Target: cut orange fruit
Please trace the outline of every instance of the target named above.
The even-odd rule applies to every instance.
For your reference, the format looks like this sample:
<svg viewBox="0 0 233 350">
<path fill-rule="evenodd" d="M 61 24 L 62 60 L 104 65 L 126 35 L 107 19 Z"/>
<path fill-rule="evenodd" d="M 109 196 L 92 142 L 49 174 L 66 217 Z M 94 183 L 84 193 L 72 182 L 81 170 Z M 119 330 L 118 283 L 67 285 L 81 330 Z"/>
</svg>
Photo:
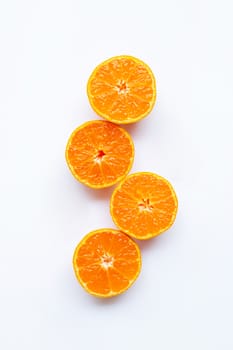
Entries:
<svg viewBox="0 0 233 350">
<path fill-rule="evenodd" d="M 124 232 L 133 237 L 139 239 L 148 239 L 156 236 L 168 229 L 173 223 L 177 214 L 178 202 L 175 192 L 172 186 L 167 180 L 160 176 L 153 173 L 145 172 L 139 172 L 126 177 L 118 186 L 114 191 L 111 198 L 110 209 L 114 223 Z"/>
<path fill-rule="evenodd" d="M 139 275 L 141 267 L 141 256 L 139 248 L 135 242 L 125 234 L 117 230 L 105 228 L 91 232 L 83 238 L 76 248 L 73 257 L 73 265 L 76 277 L 84 289 L 91 294 L 100 297 L 110 297 L 118 295 L 127 290 L 133 283 Z"/>
<path fill-rule="evenodd" d="M 70 136 L 66 149 L 66 157 L 67 163 L 71 171 L 75 178 L 84 184 L 93 188 L 102 188 L 111 186 L 124 178 L 128 173 L 132 167 L 134 156 L 134 147 L 133 142 L 129 134 L 122 128 L 114 124 L 107 121 L 96 120 L 85 123 L 76 129 Z"/>
<path fill-rule="evenodd" d="M 97 66 L 91 75 L 88 82 L 87 89 L 88 97 L 91 105 L 95 112 L 102 117 L 112 122 L 119 124 L 127 124 L 137 122 L 149 114 L 155 104 L 156 96 L 156 84 L 154 76 L 148 65 L 135 57 L 122 55 L 124 56 L 117 56 L 109 59 Z"/>
</svg>

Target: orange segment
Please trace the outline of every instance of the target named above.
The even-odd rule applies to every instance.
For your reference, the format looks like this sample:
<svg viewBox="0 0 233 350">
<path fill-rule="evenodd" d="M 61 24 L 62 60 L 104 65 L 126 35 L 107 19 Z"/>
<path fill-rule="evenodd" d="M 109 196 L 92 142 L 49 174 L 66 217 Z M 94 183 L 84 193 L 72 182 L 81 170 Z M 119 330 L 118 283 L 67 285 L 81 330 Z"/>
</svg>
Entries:
<svg viewBox="0 0 233 350">
<path fill-rule="evenodd" d="M 88 97 L 91 105 L 97 114 L 110 121 L 115 123 L 124 124 L 132 123 L 140 120 L 149 114 L 153 107 L 156 99 L 156 85 L 154 76 L 150 68 L 143 62 L 135 57 L 127 56 L 116 56 L 98 65 L 91 75 L 88 82 L 87 89 Z"/>
<path fill-rule="evenodd" d="M 154 237 L 168 229 L 173 223 L 176 216 L 178 204 L 175 192 L 172 186 L 167 180 L 160 176 L 149 172 L 139 172 L 126 177 L 118 186 L 114 191 L 111 198 L 110 209 L 112 217 L 114 222 L 121 230 L 129 235 L 138 239 L 148 239 Z"/>
<path fill-rule="evenodd" d="M 141 267 L 141 255 L 137 244 L 125 234 L 120 231 L 112 229 L 102 229 L 93 231 L 83 238 L 75 250 L 73 258 L 73 265 L 76 276 L 83 288 L 89 293 L 99 297 L 111 297 L 122 293 L 130 287 L 139 275 Z"/>
<path fill-rule="evenodd" d="M 125 177 L 131 168 L 133 163 L 134 155 L 134 147 L 133 142 L 129 134 L 122 128 L 112 123 L 105 121 L 98 120 L 88 122 L 82 125 L 75 130 L 70 137 L 66 149 L 66 157 L 67 163 L 71 171 L 75 178 L 89 187 L 100 188 L 111 186 Z"/>
</svg>

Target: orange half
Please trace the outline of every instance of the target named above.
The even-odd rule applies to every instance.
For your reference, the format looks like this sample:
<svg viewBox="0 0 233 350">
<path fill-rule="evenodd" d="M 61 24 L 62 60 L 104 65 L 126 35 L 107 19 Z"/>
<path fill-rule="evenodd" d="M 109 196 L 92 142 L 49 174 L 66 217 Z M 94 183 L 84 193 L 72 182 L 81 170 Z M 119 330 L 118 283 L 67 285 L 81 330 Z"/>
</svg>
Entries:
<svg viewBox="0 0 233 350">
<path fill-rule="evenodd" d="M 164 178 L 156 174 L 148 172 L 139 172 L 126 177 L 118 186 L 114 191 L 111 198 L 110 207 L 110 211 L 114 222 L 119 229 L 131 236 L 138 239 L 148 239 L 156 236 L 170 228 L 174 221 L 177 213 L 178 203 L 176 194 L 171 184 Z"/>
<path fill-rule="evenodd" d="M 147 116 L 151 111 L 155 103 L 156 97 L 156 83 L 154 75 L 149 66 L 137 58 L 130 56 L 123 55 L 111 58 L 98 65 L 90 76 L 87 86 L 87 92 L 90 103 L 95 112 L 102 117 L 112 122 L 119 124 L 127 124 L 136 122 Z"/>
<path fill-rule="evenodd" d="M 68 141 L 65 154 L 68 166 L 75 178 L 87 186 L 94 188 L 102 188 L 111 186 L 124 178 L 128 173 L 132 167 L 134 156 L 134 147 L 132 139 L 126 130 L 108 121 L 96 120 L 85 123 L 76 129 L 71 135 Z"/>
<path fill-rule="evenodd" d="M 125 234 L 117 230 L 104 228 L 91 232 L 83 238 L 76 248 L 73 257 L 73 265 L 76 276 L 82 287 L 89 293 L 95 296 L 107 298 L 118 295 L 126 291 L 134 282 L 140 273 L 141 265 L 141 256 L 139 248 L 135 242 Z"/>
</svg>

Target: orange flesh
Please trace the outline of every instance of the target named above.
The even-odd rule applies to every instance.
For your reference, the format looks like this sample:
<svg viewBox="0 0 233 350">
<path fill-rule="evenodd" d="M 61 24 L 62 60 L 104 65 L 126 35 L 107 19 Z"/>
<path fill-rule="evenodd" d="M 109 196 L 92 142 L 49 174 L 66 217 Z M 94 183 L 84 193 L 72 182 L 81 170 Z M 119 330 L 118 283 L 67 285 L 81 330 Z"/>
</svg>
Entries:
<svg viewBox="0 0 233 350">
<path fill-rule="evenodd" d="M 118 126 L 106 121 L 92 121 L 82 125 L 73 132 L 68 142 L 66 150 L 66 157 L 68 165 L 72 173 L 78 180 L 91 187 L 100 188 L 111 186 L 126 176 L 132 166 L 134 154 L 134 148 L 132 140 L 128 133 L 123 129 Z"/>
<path fill-rule="evenodd" d="M 121 293 L 128 289 L 135 280 L 140 272 L 141 262 L 141 258 L 139 249 L 135 243 L 126 235 L 120 231 L 109 229 L 103 229 L 101 230 L 93 231 L 82 240 L 75 251 L 73 261 L 74 270 L 78 279 L 81 284 L 88 292 L 97 296 L 110 297 Z"/>
<path fill-rule="evenodd" d="M 90 78 L 88 84 L 88 94 L 90 102 L 95 111 L 101 116 L 115 123 L 132 123 L 146 116 L 151 110 L 155 102 L 156 94 L 155 79 L 151 70 L 145 63 L 133 57 L 127 56 L 118 56 L 107 61 L 101 64 L 95 69 Z"/>
<path fill-rule="evenodd" d="M 117 187 L 113 193 L 111 200 L 111 214 L 115 223 L 121 230 L 134 237 L 140 239 L 147 239 L 156 236 L 169 228 L 175 220 L 178 205 L 176 195 L 170 183 L 165 179 L 155 174 L 149 173 L 137 173 L 129 176 Z"/>
</svg>

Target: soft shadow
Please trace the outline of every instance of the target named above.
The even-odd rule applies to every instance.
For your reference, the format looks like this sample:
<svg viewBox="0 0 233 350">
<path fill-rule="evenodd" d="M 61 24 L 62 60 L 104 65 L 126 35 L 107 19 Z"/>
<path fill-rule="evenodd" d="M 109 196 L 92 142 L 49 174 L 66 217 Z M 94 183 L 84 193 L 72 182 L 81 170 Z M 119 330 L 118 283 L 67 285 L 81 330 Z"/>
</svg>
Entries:
<svg viewBox="0 0 233 350">
<path fill-rule="evenodd" d="M 128 124 L 124 125 L 126 124 L 121 124 L 120 126 L 125 129 L 128 133 L 132 135 L 138 132 L 138 129 L 139 131 L 141 126 L 138 124 L 141 124 L 141 122 L 138 123 Z"/>
<path fill-rule="evenodd" d="M 77 193 L 77 196 L 83 195 L 83 196 L 87 197 L 91 200 L 109 200 L 114 189 L 115 189 L 116 185 L 101 189 L 97 189 L 91 188 L 85 185 L 78 181 L 73 177 L 69 180 L 67 175 L 64 175 L 64 178 L 63 183 L 67 182 L 67 185 L 62 187 L 66 189 L 67 192 L 67 188 L 72 190 L 72 193 Z"/>
<path fill-rule="evenodd" d="M 142 252 L 146 252 L 152 250 L 156 249 L 155 248 L 155 246 L 157 250 L 158 248 L 159 247 L 167 244 L 167 240 L 170 239 L 169 236 L 172 235 L 172 229 L 171 229 L 168 231 L 163 233 L 156 237 L 146 240 L 139 240 L 135 239 L 136 242 L 139 246 Z"/>
<path fill-rule="evenodd" d="M 116 304 L 122 300 L 124 296 L 124 292 L 123 294 L 116 296 L 115 296 L 108 298 L 101 298 L 95 297 L 90 295 L 89 298 L 91 298 L 93 303 L 96 305 L 99 305 L 101 307 L 103 306 Z"/>
<path fill-rule="evenodd" d="M 153 121 L 155 117 L 154 112 L 151 112 L 150 114 L 141 120 L 138 121 L 131 124 L 121 124 L 120 126 L 124 128 L 130 133 L 134 133 L 138 132 L 138 129 L 141 133 L 141 131 L 145 126 L 146 128 L 148 123 L 150 125 L 152 121 Z"/>
<path fill-rule="evenodd" d="M 84 195 L 88 197 L 92 200 L 109 200 L 109 199 L 111 196 L 113 191 L 116 186 L 117 185 L 102 189 L 93 189 L 88 187 L 84 185 L 80 186 L 80 188 L 81 192 L 82 191 Z"/>
<path fill-rule="evenodd" d="M 156 237 L 151 239 L 145 240 L 141 240 L 135 239 L 135 241 L 138 245 L 142 252 L 147 251 L 154 249 L 155 245 L 159 244 L 158 243 L 158 237 Z"/>
</svg>

